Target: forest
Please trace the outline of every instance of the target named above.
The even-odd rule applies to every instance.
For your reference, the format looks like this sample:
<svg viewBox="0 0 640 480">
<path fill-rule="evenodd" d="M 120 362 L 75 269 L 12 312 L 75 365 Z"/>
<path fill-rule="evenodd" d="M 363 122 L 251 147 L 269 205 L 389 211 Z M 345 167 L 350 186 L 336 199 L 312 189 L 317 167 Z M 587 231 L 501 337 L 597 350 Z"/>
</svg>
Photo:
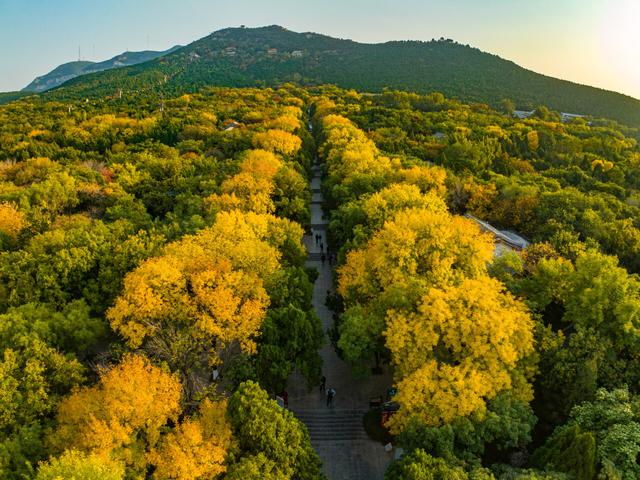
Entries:
<svg viewBox="0 0 640 480">
<path fill-rule="evenodd" d="M 310 300 L 318 271 L 307 266 L 303 237 L 311 232 L 311 165 L 320 160 L 329 249 L 338 253 L 334 273 L 337 289 L 326 298 L 335 313 L 330 346 L 363 378 L 383 365 L 392 370 L 398 410 L 385 425 L 391 440 L 405 451 L 387 470 L 386 479 L 521 480 L 632 480 L 640 477 L 640 131 L 611 120 L 586 117 L 563 122 L 558 113 L 541 105 L 524 121 L 482 103 L 464 103 L 441 94 L 388 91 L 375 95 L 329 86 L 304 88 L 286 83 L 278 88 L 201 88 L 195 93 L 160 96 L 142 93 L 81 101 L 30 97 L 0 106 L 0 453 L 1 479 L 323 479 L 322 464 L 304 424 L 274 400 L 297 371 L 312 390 L 320 383 L 325 333 Z M 469 215 L 525 237 L 530 243 L 524 250 L 497 251 L 494 240 Z"/>
</svg>

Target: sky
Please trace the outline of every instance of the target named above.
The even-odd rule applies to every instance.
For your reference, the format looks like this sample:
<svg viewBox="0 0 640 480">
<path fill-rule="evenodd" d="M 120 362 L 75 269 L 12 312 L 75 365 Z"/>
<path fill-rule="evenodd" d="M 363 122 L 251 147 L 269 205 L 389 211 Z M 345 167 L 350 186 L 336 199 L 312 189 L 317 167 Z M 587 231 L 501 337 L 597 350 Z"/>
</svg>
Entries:
<svg viewBox="0 0 640 480">
<path fill-rule="evenodd" d="M 493 53 L 539 73 L 620 92 L 640 98 L 640 0 L 276 0 L 0 0 L 0 91 L 20 90 L 36 77 L 46 73 L 62 63 L 78 59 L 78 49 L 83 60 L 101 61 L 128 50 L 164 50 L 176 44 L 185 45 L 219 29 L 243 24 L 249 27 L 277 24 L 295 31 L 309 31 L 370 43 L 392 40 L 427 40 L 444 37 Z"/>
</svg>

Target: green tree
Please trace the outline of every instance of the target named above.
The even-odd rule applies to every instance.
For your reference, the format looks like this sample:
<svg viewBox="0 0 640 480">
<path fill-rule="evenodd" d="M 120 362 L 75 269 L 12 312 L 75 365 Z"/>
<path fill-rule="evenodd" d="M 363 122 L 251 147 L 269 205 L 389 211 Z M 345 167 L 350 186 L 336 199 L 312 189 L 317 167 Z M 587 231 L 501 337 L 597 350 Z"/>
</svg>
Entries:
<svg viewBox="0 0 640 480">
<path fill-rule="evenodd" d="M 321 479 L 320 460 L 311 446 L 309 435 L 304 425 L 294 417 L 292 413 L 279 407 L 275 401 L 269 399 L 267 393 L 255 383 L 249 381 L 241 384 L 229 401 L 228 415 L 235 439 L 237 440 L 241 457 L 263 455 L 272 462 L 255 460 L 252 464 L 251 469 L 266 469 L 272 471 L 272 464 L 277 465 L 279 479 Z M 243 468 L 250 468 L 247 464 Z M 232 466 L 231 471 L 237 468 Z"/>
<path fill-rule="evenodd" d="M 385 473 L 385 479 L 390 480 L 439 480 L 443 479 L 452 480 L 469 480 L 469 476 L 462 467 L 449 464 L 445 459 L 430 456 L 423 449 L 417 449 L 412 453 L 393 463 Z"/>
<path fill-rule="evenodd" d="M 596 469 L 596 441 L 594 435 L 590 432 L 582 432 L 578 425 L 571 425 L 556 430 L 543 446 L 536 450 L 533 459 L 534 463 L 538 466 L 568 473 L 576 480 L 593 480 Z"/>
<path fill-rule="evenodd" d="M 640 450 L 640 419 L 639 400 L 631 395 L 626 387 L 609 391 L 602 389 L 598 390 L 593 401 L 583 403 L 573 408 L 569 420 L 566 425 L 558 427 L 542 448 L 535 453 L 534 460 L 539 464 L 570 473 L 579 479 L 591 479 L 596 465 L 598 477 L 609 480 L 617 479 L 628 480 L 639 478 L 640 470 L 637 460 Z"/>
<path fill-rule="evenodd" d="M 78 361 L 55 350 L 33 335 L 14 335 L 9 345 L 3 345 L 3 353 L 0 362 L 0 477 L 10 479 L 21 479 L 31 474 L 34 465 L 45 456 L 44 435 L 45 431 L 51 424 L 51 419 L 63 395 L 84 381 L 85 369 Z"/>
</svg>

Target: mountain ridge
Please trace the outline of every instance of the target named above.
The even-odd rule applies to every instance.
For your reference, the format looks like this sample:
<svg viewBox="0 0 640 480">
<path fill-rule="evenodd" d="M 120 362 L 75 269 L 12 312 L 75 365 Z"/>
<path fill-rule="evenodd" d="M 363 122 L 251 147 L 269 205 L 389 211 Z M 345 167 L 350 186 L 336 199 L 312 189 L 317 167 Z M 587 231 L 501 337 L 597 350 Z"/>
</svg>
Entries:
<svg viewBox="0 0 640 480">
<path fill-rule="evenodd" d="M 231 27 L 219 30 L 161 57 L 135 65 L 77 77 L 52 90 L 49 95 L 57 99 L 113 95 L 117 90 L 134 91 L 154 91 L 160 94 L 189 92 L 208 85 L 237 87 L 270 86 L 291 82 L 305 86 L 327 84 L 369 92 L 378 92 L 388 88 L 426 93 L 436 90 L 465 102 L 486 103 L 496 108 L 505 98 L 512 100 L 519 109 L 533 109 L 542 104 L 557 111 L 611 118 L 630 125 L 640 125 L 640 100 L 627 95 L 552 77 L 534 72 L 493 54 L 446 39 L 426 41 L 398 40 L 371 44 L 336 38 L 313 32 L 295 32 L 276 25 L 255 28 Z"/>
<path fill-rule="evenodd" d="M 130 66 L 145 62 L 173 52 L 180 48 L 180 45 L 176 45 L 166 50 L 160 51 L 147 50 L 139 51 L 126 51 L 111 58 L 103 61 L 97 62 L 82 60 L 68 62 L 60 65 L 44 75 L 37 77 L 25 87 L 20 92 L 27 92 L 42 93 L 58 86 L 71 79 L 84 75 L 103 71 L 115 68 Z"/>
</svg>

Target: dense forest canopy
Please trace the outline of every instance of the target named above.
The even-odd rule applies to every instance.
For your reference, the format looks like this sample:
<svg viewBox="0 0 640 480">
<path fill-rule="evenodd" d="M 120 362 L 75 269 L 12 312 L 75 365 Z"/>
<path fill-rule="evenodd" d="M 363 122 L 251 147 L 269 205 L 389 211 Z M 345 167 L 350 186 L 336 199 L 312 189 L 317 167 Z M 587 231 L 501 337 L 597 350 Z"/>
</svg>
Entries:
<svg viewBox="0 0 640 480">
<path fill-rule="evenodd" d="M 315 389 L 322 374 L 323 330 L 311 302 L 316 271 L 305 266 L 304 234 L 310 232 L 311 164 L 316 157 L 321 161 L 329 247 L 337 253 L 336 292 L 327 300 L 337 312 L 330 345 L 362 376 L 381 364 L 391 367 L 399 409 L 385 426 L 406 454 L 389 467 L 387 478 L 627 480 L 640 477 L 640 169 L 639 130 L 610 121 L 578 118 L 563 122 L 557 112 L 540 106 L 529 119 L 519 119 L 480 103 L 467 104 L 438 93 L 420 94 L 389 90 L 377 96 L 330 86 L 306 88 L 285 84 L 277 88 L 205 88 L 188 95 L 150 92 L 80 101 L 54 97 L 25 98 L 0 107 L 0 459 L 0 477 L 11 479 L 114 479 L 137 478 L 174 479 L 321 479 L 321 463 L 303 423 L 273 400 L 296 370 Z M 465 214 L 527 238 L 525 249 L 496 250 L 494 237 Z"/>
</svg>

